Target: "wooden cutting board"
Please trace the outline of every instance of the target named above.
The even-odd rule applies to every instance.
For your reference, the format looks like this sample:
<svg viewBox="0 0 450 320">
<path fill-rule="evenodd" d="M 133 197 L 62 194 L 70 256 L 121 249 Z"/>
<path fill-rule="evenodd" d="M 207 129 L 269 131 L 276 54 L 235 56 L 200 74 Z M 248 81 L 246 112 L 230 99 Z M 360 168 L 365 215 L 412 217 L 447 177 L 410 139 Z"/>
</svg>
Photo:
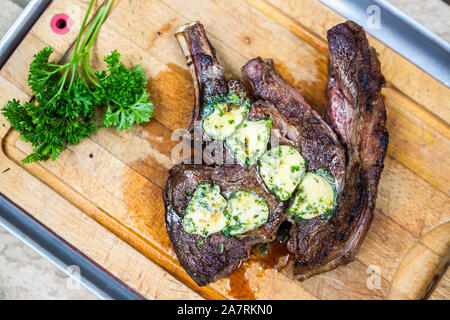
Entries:
<svg viewBox="0 0 450 320">
<path fill-rule="evenodd" d="M 256 56 L 274 59 L 278 70 L 286 80 L 300 90 L 307 100 L 323 114 L 325 106 L 325 88 L 327 80 L 327 57 L 326 30 L 345 20 L 315 0 L 235 0 L 227 1 L 189 0 L 117 0 L 99 36 L 91 59 L 97 68 L 103 65 L 102 57 L 114 49 L 120 50 L 127 65 L 142 64 L 149 77 L 149 87 L 155 106 L 155 118 L 149 123 L 126 132 L 103 129 L 77 146 L 65 151 L 57 161 L 23 166 L 19 161 L 31 150 L 29 145 L 22 142 L 6 120 L 0 115 L 0 192 L 26 210 L 45 225 L 113 274 L 150 299 L 246 298 L 301 299 L 349 299 L 422 298 L 430 293 L 433 298 L 450 299 L 448 272 L 433 292 L 433 285 L 447 267 L 450 250 L 450 129 L 450 90 L 371 36 L 368 41 L 379 51 L 383 72 L 389 83 L 383 92 L 387 110 L 390 144 L 380 185 L 374 221 L 355 261 L 348 265 L 301 282 L 291 279 L 292 266 L 277 271 L 272 260 L 281 251 L 271 247 L 264 263 L 251 259 L 231 276 L 205 287 L 197 287 L 180 266 L 165 231 L 162 191 L 171 163 L 171 150 L 179 141 L 171 141 L 172 131 L 187 126 L 193 104 L 193 87 L 184 59 L 174 36 L 175 30 L 184 23 L 199 19 L 204 24 L 221 64 L 237 78 L 246 61 Z M 54 0 L 0 72 L 0 105 L 15 97 L 25 101 L 33 99 L 26 82 L 29 63 L 34 53 L 49 44 L 55 48 L 54 59 L 61 59 L 73 44 L 89 1 Z M 68 13 L 73 23 L 71 31 L 58 36 L 50 30 L 50 20 L 57 13 Z"/>
</svg>

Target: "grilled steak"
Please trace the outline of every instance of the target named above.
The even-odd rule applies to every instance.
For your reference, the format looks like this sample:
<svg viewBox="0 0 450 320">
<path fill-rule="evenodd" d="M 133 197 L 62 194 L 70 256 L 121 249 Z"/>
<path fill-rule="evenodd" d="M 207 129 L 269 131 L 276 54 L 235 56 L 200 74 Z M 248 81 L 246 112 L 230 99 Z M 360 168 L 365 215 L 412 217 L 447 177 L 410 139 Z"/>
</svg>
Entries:
<svg viewBox="0 0 450 320">
<path fill-rule="evenodd" d="M 281 201 L 268 189 L 261 178 L 256 165 L 233 165 L 180 164 L 171 169 L 164 193 L 166 212 L 166 228 L 180 263 L 197 284 L 205 285 L 228 275 L 248 257 L 252 246 L 258 243 L 273 241 L 282 222 L 288 220 L 292 223 L 288 248 L 294 254 L 295 260 L 294 272 L 297 279 L 305 279 L 315 274 L 330 270 L 353 259 L 367 231 L 372 219 L 378 183 L 382 169 L 388 138 L 385 126 L 386 115 L 380 92 L 384 81 L 375 51 L 369 47 L 363 30 L 351 21 L 337 26 L 329 31 L 330 54 L 328 96 L 328 116 L 330 125 L 325 122 L 293 87 L 286 83 L 275 70 L 272 60 L 257 58 L 250 61 L 242 68 L 243 75 L 250 85 L 253 95 L 261 100 L 252 104 L 246 119 L 270 119 L 272 123 L 271 136 L 278 138 L 280 145 L 286 145 L 296 148 L 307 161 L 309 170 L 325 170 L 333 176 L 337 194 L 336 206 L 330 219 L 320 215 L 307 220 L 291 218 L 287 211 L 293 200 Z M 207 236 L 186 232 L 183 226 L 183 217 L 197 187 L 203 183 L 218 186 L 222 196 L 228 199 L 237 190 L 250 190 L 265 199 L 269 210 L 267 222 L 257 228 L 231 238 L 217 232 Z M 239 81 L 228 79 L 216 58 L 214 49 L 206 36 L 203 26 L 198 21 L 182 27 L 176 34 L 194 81 L 195 103 L 189 128 L 193 130 L 196 121 L 204 119 L 204 111 L 221 96 L 236 92 L 241 96 L 245 96 L 245 89 Z"/>
<path fill-rule="evenodd" d="M 285 219 L 285 203 L 279 201 L 266 189 L 257 172 L 256 166 L 247 167 L 235 163 L 231 165 L 180 164 L 170 170 L 169 177 L 164 192 L 164 200 L 166 208 L 166 227 L 171 241 L 178 258 L 183 267 L 198 285 L 205 285 L 228 275 L 239 266 L 242 260 L 247 259 L 251 248 L 255 244 L 274 240 L 279 226 Z M 205 238 L 200 235 L 190 234 L 183 229 L 182 222 L 186 207 L 191 199 L 194 191 L 198 185 L 205 182 L 219 186 L 222 194 L 225 198 L 229 198 L 232 193 L 239 190 L 250 190 L 264 198 L 269 208 L 268 221 L 260 227 L 232 238 L 226 237 L 219 232 Z M 244 87 L 236 80 L 227 80 L 222 67 L 218 64 L 214 49 L 207 38 L 203 27 L 198 21 L 184 26 L 177 32 L 176 36 L 184 53 L 194 82 L 195 102 L 189 129 L 193 131 L 196 121 L 201 120 L 201 114 L 208 101 L 232 92 L 245 92 Z M 204 149 L 212 141 L 208 141 L 202 145 Z M 204 160 L 212 162 L 204 153 Z M 227 149 L 223 148 L 225 155 Z"/>
<path fill-rule="evenodd" d="M 329 81 L 327 90 L 328 102 L 328 116 L 332 127 L 338 134 L 347 151 L 347 162 L 344 187 L 340 195 L 340 200 L 331 221 L 323 225 L 305 222 L 296 224 L 292 232 L 289 248 L 295 252 L 296 261 L 294 271 L 297 279 L 304 279 L 316 274 L 333 269 L 354 259 L 373 219 L 378 184 L 382 170 L 388 142 L 388 134 L 386 128 L 386 114 L 381 95 L 381 89 L 385 81 L 381 73 L 380 63 L 374 49 L 369 47 L 365 33 L 361 27 L 349 21 L 334 27 L 328 31 L 329 51 Z"/>
<path fill-rule="evenodd" d="M 226 276 L 239 266 L 241 261 L 247 258 L 252 245 L 256 243 L 272 241 L 275 236 L 277 230 L 284 217 L 285 205 L 277 200 L 264 186 L 257 177 L 256 167 L 230 166 L 182 165 L 176 166 L 170 170 L 169 178 L 164 191 L 164 199 L 166 206 L 166 225 L 169 236 L 179 260 L 181 264 L 198 285 L 204 285 Z M 199 235 L 189 234 L 184 230 L 181 223 L 184 211 L 196 187 L 203 182 L 219 185 L 222 194 L 227 198 L 235 191 L 244 189 L 253 191 L 265 198 L 270 210 L 268 221 L 260 228 L 248 232 L 235 238 L 228 238 L 218 232 L 206 238 Z"/>
<path fill-rule="evenodd" d="M 289 144 L 299 149 L 301 153 L 308 161 L 308 168 L 313 171 L 322 168 L 332 173 L 336 181 L 338 192 L 342 189 L 345 170 L 345 152 L 335 133 L 329 126 L 305 100 L 299 92 L 284 81 L 274 68 L 273 61 L 269 59 L 256 58 L 249 61 L 242 69 L 243 76 L 249 83 L 255 96 L 264 100 L 265 103 L 257 103 L 253 107 L 250 115 L 261 119 L 267 117 L 273 120 L 273 133 L 279 135 L 281 144 Z"/>
</svg>

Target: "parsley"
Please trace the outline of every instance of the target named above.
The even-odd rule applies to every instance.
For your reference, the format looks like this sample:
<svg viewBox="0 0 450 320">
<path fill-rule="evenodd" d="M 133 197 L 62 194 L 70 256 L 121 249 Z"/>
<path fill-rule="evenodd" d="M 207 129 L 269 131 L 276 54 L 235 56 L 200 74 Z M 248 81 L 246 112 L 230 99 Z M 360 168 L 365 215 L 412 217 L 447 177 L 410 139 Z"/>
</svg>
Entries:
<svg viewBox="0 0 450 320">
<path fill-rule="evenodd" d="M 116 50 L 104 59 L 108 65 L 105 71 L 94 73 L 89 64 L 90 52 L 96 38 L 111 8 L 113 0 L 110 0 L 98 10 L 89 27 L 85 24 L 96 0 L 91 0 L 74 47 L 74 51 L 69 63 L 59 64 L 49 61 L 54 48 L 48 47 L 35 54 L 29 70 L 28 83 L 35 97 L 34 101 L 22 104 L 14 99 L 6 104 L 2 109 L 2 113 L 20 135 L 22 140 L 31 143 L 35 150 L 23 160 L 23 164 L 51 159 L 55 160 L 68 145 L 76 145 L 97 130 L 99 126 L 94 121 L 95 111 L 101 107 L 106 108 L 101 127 L 113 126 L 120 130 L 130 129 L 134 123 L 138 124 L 149 121 L 153 114 L 153 105 L 146 90 L 147 82 L 142 69 L 139 65 L 133 69 L 127 69 L 120 60 L 120 55 Z"/>
<path fill-rule="evenodd" d="M 145 76 L 145 72 L 140 65 L 132 69 L 127 69 L 120 60 L 120 54 L 115 49 L 110 56 L 104 58 L 108 66 L 106 71 L 96 74 L 99 84 L 95 93 L 100 105 L 108 106 L 107 112 L 103 116 L 103 127 L 114 126 L 120 131 L 131 129 L 133 124 L 139 124 L 144 122 L 148 122 L 153 115 L 153 103 L 149 100 L 150 96 L 146 90 L 147 82 Z"/>
</svg>

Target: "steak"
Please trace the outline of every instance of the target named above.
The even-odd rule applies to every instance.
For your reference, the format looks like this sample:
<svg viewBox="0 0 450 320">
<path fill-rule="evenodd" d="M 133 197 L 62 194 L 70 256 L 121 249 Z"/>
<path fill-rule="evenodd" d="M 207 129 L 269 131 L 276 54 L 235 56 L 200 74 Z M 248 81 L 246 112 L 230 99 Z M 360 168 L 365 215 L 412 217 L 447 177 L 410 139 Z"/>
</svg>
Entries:
<svg viewBox="0 0 450 320">
<path fill-rule="evenodd" d="M 318 225 L 316 221 L 297 223 L 291 231 L 289 247 L 295 254 L 294 272 L 296 277 L 301 280 L 322 272 L 328 271 L 353 260 L 363 241 L 373 218 L 378 185 L 388 144 L 388 133 L 386 129 L 386 113 L 380 90 L 385 82 L 375 50 L 369 47 L 364 30 L 354 22 L 348 21 L 334 27 L 328 31 L 329 53 L 329 80 L 327 88 L 328 107 L 327 113 L 330 124 L 338 135 L 346 150 L 347 162 L 345 173 L 345 183 L 334 215 L 328 224 Z"/>
<path fill-rule="evenodd" d="M 250 115 L 257 118 L 269 118 L 273 120 L 273 127 L 272 134 L 278 136 L 281 144 L 286 144 L 296 147 L 308 161 L 309 170 L 325 169 L 334 175 L 338 192 L 340 192 L 344 184 L 345 165 L 345 151 L 335 133 L 330 127 L 306 101 L 298 91 L 283 80 L 281 76 L 275 71 L 273 62 L 270 58 L 264 60 L 259 57 L 249 61 L 242 69 L 243 76 L 249 83 L 254 95 L 264 101 L 254 104 Z"/>
<path fill-rule="evenodd" d="M 249 168 L 237 165 L 233 166 L 190 165 L 182 164 L 172 168 L 169 173 L 169 178 L 164 191 L 164 201 L 166 205 L 166 228 L 178 258 L 183 267 L 199 286 L 205 285 L 228 275 L 239 266 L 242 260 L 248 258 L 252 246 L 257 243 L 272 241 L 280 224 L 284 219 L 285 204 L 277 200 L 270 192 L 266 190 L 263 183 L 258 179 L 257 170 L 255 166 Z M 256 192 L 266 200 L 270 211 L 268 221 L 261 227 L 230 239 L 219 233 L 214 234 L 206 238 L 195 234 L 188 234 L 182 227 L 182 217 L 191 195 L 199 184 L 204 182 L 218 185 L 223 196 L 227 198 L 235 191 L 244 189 Z"/>
<path fill-rule="evenodd" d="M 166 210 L 166 228 L 170 239 L 181 265 L 198 285 L 202 286 L 227 276 L 247 258 L 253 245 L 274 240 L 279 226 L 285 219 L 286 204 L 277 200 L 266 188 L 258 174 L 256 166 L 246 167 L 235 163 L 231 165 L 182 164 L 172 167 L 164 192 L 164 199 Z M 269 208 L 269 214 L 267 222 L 260 227 L 233 238 L 226 237 L 220 233 L 216 233 L 206 238 L 195 234 L 189 234 L 183 229 L 182 222 L 184 211 L 191 198 L 192 194 L 198 185 L 205 182 L 218 185 L 223 196 L 227 199 L 235 191 L 244 189 L 255 192 L 264 198 Z M 200 120 L 202 108 L 207 100 L 218 95 L 225 95 L 231 90 L 246 91 L 238 80 L 228 80 L 215 55 L 215 51 L 208 39 L 202 25 L 196 21 L 180 28 L 176 35 L 187 61 L 187 64 L 192 76 L 194 85 L 195 102 L 189 126 L 190 131 L 194 130 L 196 121 Z M 228 149 L 223 148 L 225 157 Z M 207 162 L 214 162 L 209 159 L 203 159 Z M 202 145 L 205 148 L 210 141 Z"/>
<path fill-rule="evenodd" d="M 259 175 L 257 166 L 246 167 L 236 163 L 231 165 L 181 164 L 171 168 L 164 192 L 167 232 L 181 265 L 198 285 L 205 285 L 227 276 L 249 256 L 251 248 L 256 244 L 273 241 L 282 222 L 287 220 L 291 222 L 288 250 L 292 252 L 295 260 L 294 271 L 296 279 L 303 280 L 315 274 L 327 271 L 353 260 L 372 220 L 378 184 L 387 147 L 388 135 L 385 128 L 386 114 L 380 92 L 384 82 L 376 52 L 369 47 L 363 29 L 352 22 L 346 22 L 329 30 L 328 37 L 330 45 L 327 124 L 305 100 L 299 92 L 283 80 L 275 70 L 273 60 L 257 58 L 250 61 L 242 68 L 242 74 L 248 83 L 253 96 L 260 100 L 253 103 L 247 118 L 271 119 L 273 123 L 271 135 L 283 145 L 289 145 L 298 149 L 307 161 L 309 170 L 325 169 L 334 176 L 337 194 L 337 204 L 332 217 L 326 220 L 321 216 L 307 220 L 293 220 L 286 211 L 290 203 L 279 201 L 266 187 Z M 216 233 L 204 238 L 199 235 L 186 233 L 182 225 L 184 212 L 197 186 L 204 182 L 220 186 L 222 196 L 228 198 L 233 192 L 243 189 L 253 191 L 265 199 L 270 211 L 268 221 L 258 228 L 232 238 Z M 195 102 L 188 130 L 193 130 L 196 121 L 201 119 L 201 113 L 206 101 L 218 95 L 224 95 L 233 90 L 245 91 L 244 86 L 238 80 L 229 80 L 216 58 L 214 49 L 208 39 L 202 24 L 195 22 L 183 26 L 176 34 L 193 78 L 195 94 Z"/>
</svg>

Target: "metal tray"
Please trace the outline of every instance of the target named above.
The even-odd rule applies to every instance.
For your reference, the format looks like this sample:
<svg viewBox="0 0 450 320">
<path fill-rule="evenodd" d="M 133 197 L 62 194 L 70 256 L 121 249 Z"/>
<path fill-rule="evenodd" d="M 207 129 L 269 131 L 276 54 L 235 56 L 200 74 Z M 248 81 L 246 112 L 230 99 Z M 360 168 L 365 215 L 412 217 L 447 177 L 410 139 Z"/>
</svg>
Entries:
<svg viewBox="0 0 450 320">
<path fill-rule="evenodd" d="M 0 193 L 0 225 L 24 242 L 70 276 L 70 266 L 77 266 L 80 271 L 80 278 L 76 277 L 84 286 L 103 299 L 140 300 L 145 298 L 125 284 L 56 234 Z M 0 69 L 8 59 L 51 1 L 52 0 L 32 0 L 22 12 L 8 31 L 0 41 Z"/>
<path fill-rule="evenodd" d="M 319 0 L 323 3 L 346 18 L 354 21 L 365 28 L 367 32 L 385 44 L 416 65 L 449 88 L 450 86 L 450 45 L 439 37 L 387 2 L 382 0 Z M 380 22 L 378 26 L 368 27 L 368 19 L 375 14 L 379 15 Z"/>
<path fill-rule="evenodd" d="M 450 82 L 450 45 L 398 10 L 384 1 L 378 0 L 320 0 L 326 5 L 346 18 L 354 21 L 365 27 L 369 16 L 368 8 L 372 5 L 378 6 L 381 16 L 381 28 L 367 29 L 368 32 L 381 41 L 418 66 L 449 88 Z M 145 298 L 104 269 L 67 242 L 31 216 L 0 193 L 0 224 L 39 253 L 48 259 L 66 273 L 69 266 L 76 265 L 81 269 L 81 283 L 100 297 L 106 299 L 143 299 Z M 0 42 L 0 68 L 4 64 L 51 1 L 52 0 L 32 0 Z"/>
</svg>

